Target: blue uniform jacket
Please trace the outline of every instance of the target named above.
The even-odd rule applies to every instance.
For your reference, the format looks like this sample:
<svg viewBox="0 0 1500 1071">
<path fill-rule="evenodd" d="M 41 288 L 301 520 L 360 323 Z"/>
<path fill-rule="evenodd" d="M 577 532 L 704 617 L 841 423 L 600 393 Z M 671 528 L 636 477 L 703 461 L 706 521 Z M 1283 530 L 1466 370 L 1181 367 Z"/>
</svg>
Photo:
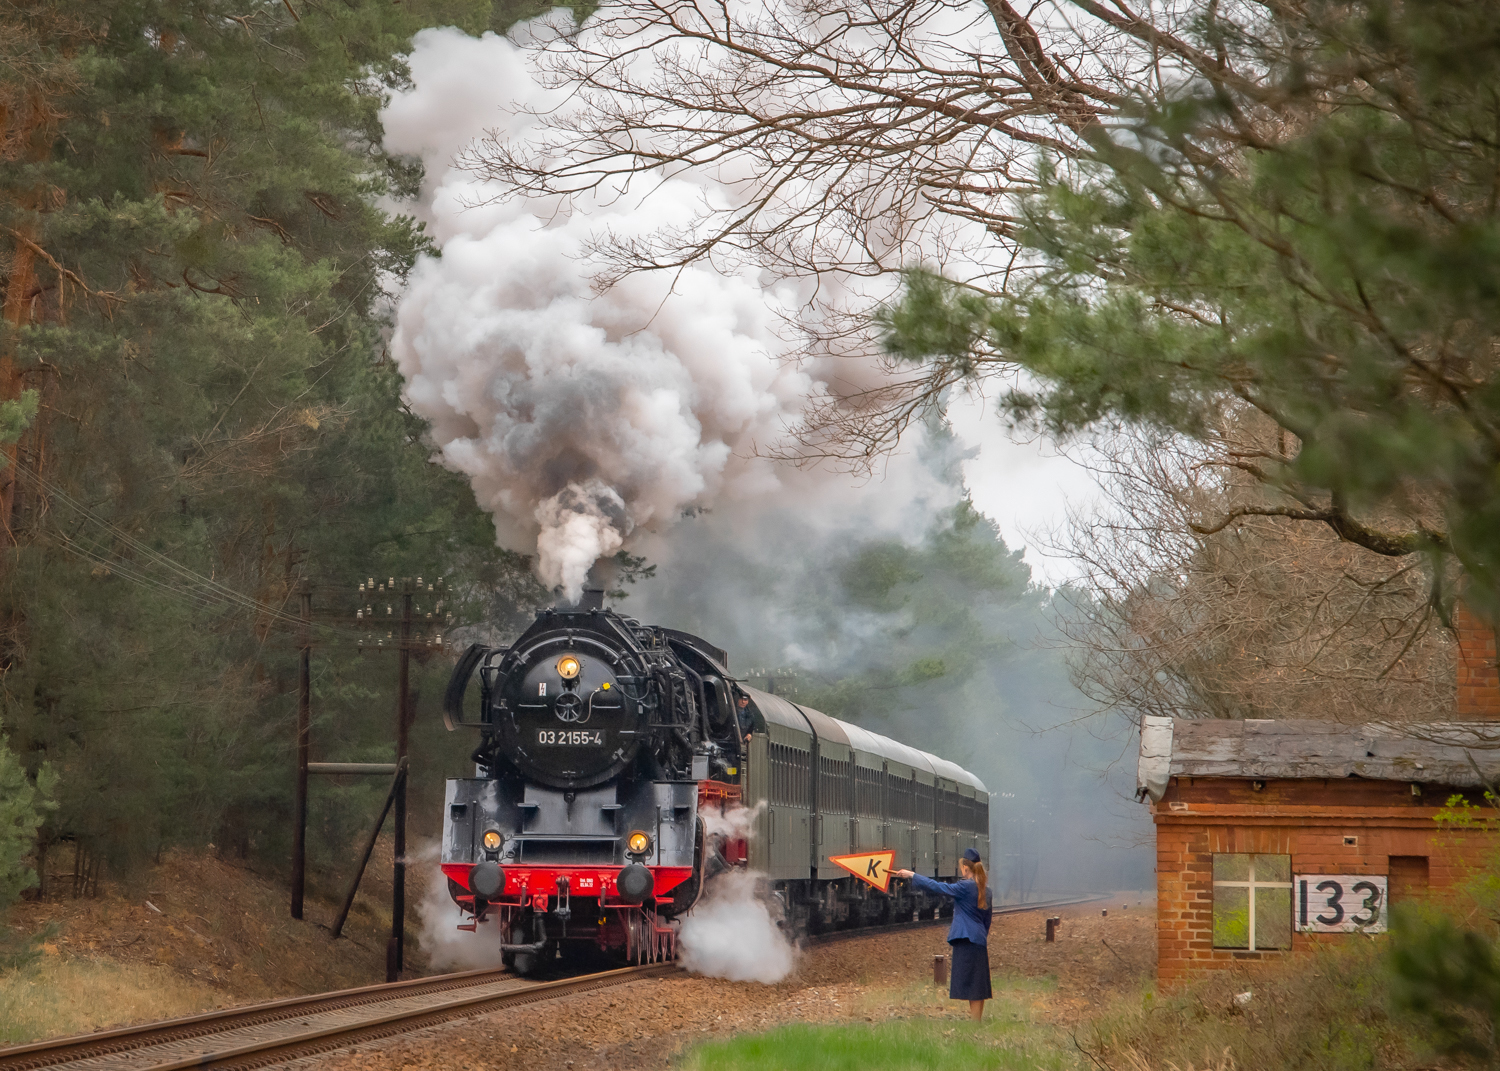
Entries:
<svg viewBox="0 0 1500 1071">
<path fill-rule="evenodd" d="M 993 915 L 991 890 L 986 890 L 986 903 L 982 908 L 977 902 L 978 883 L 968 878 L 951 883 L 937 881 L 915 873 L 911 879 L 913 887 L 922 891 L 954 899 L 954 913 L 947 939 L 949 943 L 964 939 L 983 945 L 987 943 L 987 938 Z"/>
</svg>

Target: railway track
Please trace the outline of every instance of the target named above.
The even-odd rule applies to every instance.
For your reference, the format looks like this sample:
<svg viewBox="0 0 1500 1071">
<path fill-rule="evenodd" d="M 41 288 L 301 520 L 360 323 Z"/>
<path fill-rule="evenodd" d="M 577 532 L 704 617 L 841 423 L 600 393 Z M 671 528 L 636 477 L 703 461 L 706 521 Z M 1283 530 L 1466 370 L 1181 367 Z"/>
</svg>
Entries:
<svg viewBox="0 0 1500 1071">
<path fill-rule="evenodd" d="M 245 1071 L 277 1065 L 504 1008 L 596 990 L 677 970 L 674 964 L 652 964 L 554 981 L 533 982 L 504 971 L 472 971 L 258 1004 L 155 1023 L 0 1049 L 0 1071 L 26 1071 L 46 1068 L 73 1071 L 176 1071 L 209 1066 L 226 1071 Z"/>
<path fill-rule="evenodd" d="M 177 1071 L 210 1066 L 221 1071 L 247 1071 L 274 1066 L 509 1007 L 587 992 L 676 971 L 671 963 L 625 968 L 560 980 L 538 982 L 503 971 L 471 971 L 232 1008 L 194 1016 L 0 1049 L 0 1071 Z M 817 943 L 948 923 L 945 918 L 825 933 L 813 939 Z M 1051 909 L 1105 898 L 1096 896 L 996 907 L 997 914 Z"/>
</svg>

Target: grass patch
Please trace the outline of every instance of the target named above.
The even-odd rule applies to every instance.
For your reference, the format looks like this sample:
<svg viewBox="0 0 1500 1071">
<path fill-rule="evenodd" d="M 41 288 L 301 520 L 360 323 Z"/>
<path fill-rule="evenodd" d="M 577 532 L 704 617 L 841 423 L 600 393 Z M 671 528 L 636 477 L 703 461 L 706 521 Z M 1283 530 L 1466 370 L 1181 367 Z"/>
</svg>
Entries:
<svg viewBox="0 0 1500 1071">
<path fill-rule="evenodd" d="M 174 972 L 161 967 L 123 964 L 53 955 L 15 970 L 0 973 L 0 1044 L 17 1044 L 141 1021 L 192 1014 L 215 1006 L 212 993 L 202 987 L 191 985 Z"/>
<path fill-rule="evenodd" d="M 880 1024 L 824 1025 L 796 1024 L 764 1033 L 708 1043 L 692 1049 L 681 1064 L 688 1071 L 928 1071 L 951 1071 L 955 1068 L 983 1068 L 987 1071 L 1073 1071 L 1078 1064 L 1059 1049 L 1051 1035 L 1016 1022 L 986 1021 L 977 1027 L 951 1021 L 904 1020 Z"/>
<path fill-rule="evenodd" d="M 1035 1011 L 1058 988 L 1055 976 L 1032 978 L 996 974 L 993 978 L 994 999 L 988 1003 L 984 1020 L 976 1026 L 968 1022 L 968 1004 L 947 999 L 946 992 L 928 983 L 864 993 L 857 1009 L 866 1016 L 886 1022 L 837 1024 L 796 1024 L 692 1047 L 678 1062 L 683 1071 L 952 1071 L 956 1068 L 982 1068 L 986 1071 L 1091 1071 L 1080 1067 L 1078 1053 L 1068 1036 L 1036 1021 Z"/>
<path fill-rule="evenodd" d="M 1435 1067 L 1434 1058 L 1415 1024 L 1389 1008 L 1389 972 L 1386 942 L 1352 938 L 1345 943 L 1321 948 L 1246 972 L 1218 971 L 1165 998 L 1142 993 L 1133 1000 L 1123 997 L 1079 1032 L 1080 1043 L 1102 1064 L 1119 1068 L 1235 1068 L 1259 1071 L 1416 1071 Z M 1242 1004 L 1235 996 L 1249 994 Z"/>
<path fill-rule="evenodd" d="M 968 1020 L 968 1003 L 950 999 L 945 989 L 919 980 L 898 988 L 865 991 L 859 1003 L 859 1011 L 877 1018 Z M 1036 1018 L 1035 1012 L 1056 992 L 1058 984 L 1055 976 L 1030 977 L 996 974 L 992 975 L 993 998 L 986 1006 L 984 1023 L 1033 1023 Z"/>
</svg>

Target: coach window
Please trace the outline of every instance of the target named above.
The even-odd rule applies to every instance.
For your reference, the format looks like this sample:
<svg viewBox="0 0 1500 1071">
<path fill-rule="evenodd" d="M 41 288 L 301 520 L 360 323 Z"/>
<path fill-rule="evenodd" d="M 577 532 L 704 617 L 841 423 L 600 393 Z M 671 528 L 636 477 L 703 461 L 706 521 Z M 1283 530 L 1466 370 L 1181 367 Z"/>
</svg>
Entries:
<svg viewBox="0 0 1500 1071">
<path fill-rule="evenodd" d="M 1290 855 L 1222 853 L 1213 855 L 1213 947 L 1227 949 L 1270 950 L 1291 948 L 1292 889 Z"/>
</svg>

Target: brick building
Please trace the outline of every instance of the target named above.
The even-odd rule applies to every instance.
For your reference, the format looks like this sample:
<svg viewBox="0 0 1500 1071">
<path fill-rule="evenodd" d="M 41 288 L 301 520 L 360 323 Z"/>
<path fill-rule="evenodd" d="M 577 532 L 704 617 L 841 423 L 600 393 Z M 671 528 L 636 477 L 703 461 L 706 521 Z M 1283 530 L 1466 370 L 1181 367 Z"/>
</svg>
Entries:
<svg viewBox="0 0 1500 1071">
<path fill-rule="evenodd" d="M 1480 803 L 1485 785 L 1500 782 L 1500 724 L 1455 722 L 1423 726 L 1419 737 L 1380 725 L 1349 726 L 1330 722 L 1143 719 L 1138 785 L 1142 799 L 1150 799 L 1156 830 L 1158 890 L 1158 980 L 1164 987 L 1206 969 L 1275 957 L 1356 931 L 1384 931 L 1389 907 L 1450 886 L 1495 846 L 1487 833 L 1440 828 L 1435 816 L 1456 792 Z"/>
</svg>

